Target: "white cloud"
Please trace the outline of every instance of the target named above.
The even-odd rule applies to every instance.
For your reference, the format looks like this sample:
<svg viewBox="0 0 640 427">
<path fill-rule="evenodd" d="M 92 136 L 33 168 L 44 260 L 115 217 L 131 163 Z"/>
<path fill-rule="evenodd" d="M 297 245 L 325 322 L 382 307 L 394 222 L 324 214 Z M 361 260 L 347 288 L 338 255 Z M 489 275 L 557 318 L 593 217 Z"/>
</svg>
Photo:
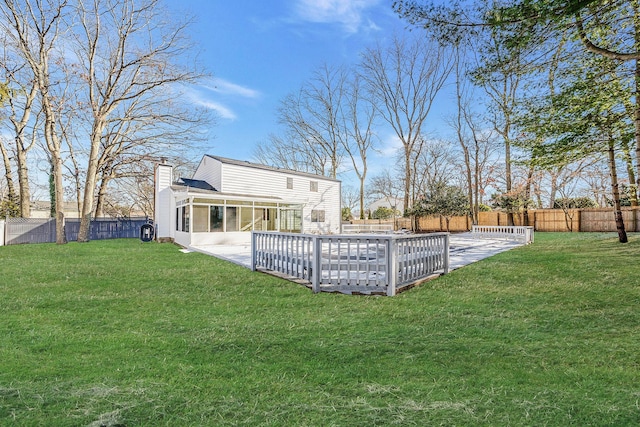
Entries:
<svg viewBox="0 0 640 427">
<path fill-rule="evenodd" d="M 234 120 L 237 118 L 237 115 L 229 108 L 220 103 L 214 101 L 201 99 L 202 100 L 197 101 L 199 105 L 209 109 L 215 111 L 219 114 L 221 118 L 225 119 Z"/>
<path fill-rule="evenodd" d="M 238 117 L 232 109 L 215 100 L 211 99 L 210 95 L 204 93 L 196 88 L 183 88 L 184 96 L 189 99 L 189 101 L 197 105 L 216 112 L 222 119 L 234 120 Z"/>
<path fill-rule="evenodd" d="M 402 142 L 398 136 L 394 134 L 391 134 L 384 138 L 379 146 L 379 150 L 382 158 L 390 159 L 389 158 L 393 159 L 403 147 Z"/>
<path fill-rule="evenodd" d="M 340 23 L 348 33 L 355 33 L 360 29 L 363 19 L 363 14 L 365 10 L 378 4 L 380 0 L 298 0 L 296 6 L 296 12 L 301 19 L 312 22 L 319 23 Z M 372 23 L 367 21 L 367 26 L 371 27 Z"/>
<path fill-rule="evenodd" d="M 209 84 L 203 85 L 208 90 L 218 93 L 226 95 L 231 95 L 254 99 L 260 97 L 260 92 L 256 90 L 243 86 L 237 84 L 220 78 L 212 78 Z"/>
<path fill-rule="evenodd" d="M 230 120 L 236 120 L 238 117 L 235 111 L 227 104 L 232 104 L 240 98 L 247 99 L 255 99 L 261 97 L 260 91 L 253 89 L 219 78 L 213 78 L 198 86 L 184 88 L 184 94 L 192 103 L 216 112 L 220 118 Z"/>
</svg>

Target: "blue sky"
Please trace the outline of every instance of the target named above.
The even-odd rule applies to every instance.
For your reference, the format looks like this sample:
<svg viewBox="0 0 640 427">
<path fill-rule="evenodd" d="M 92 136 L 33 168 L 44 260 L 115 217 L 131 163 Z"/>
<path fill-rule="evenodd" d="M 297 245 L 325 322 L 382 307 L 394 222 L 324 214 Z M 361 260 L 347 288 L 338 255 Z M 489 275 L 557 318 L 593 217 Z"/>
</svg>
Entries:
<svg viewBox="0 0 640 427">
<path fill-rule="evenodd" d="M 407 23 L 392 12 L 390 0 L 168 0 L 170 7 L 196 16 L 196 21 L 190 32 L 193 39 L 200 50 L 201 59 L 213 77 L 208 83 L 191 94 L 192 100 L 215 110 L 219 118 L 217 124 L 211 130 L 211 138 L 206 153 L 250 161 L 256 144 L 267 140 L 269 134 L 279 132 L 276 113 L 279 103 L 287 94 L 298 90 L 303 82 L 309 79 L 316 68 L 324 63 L 335 65 L 355 63 L 364 49 L 396 33 L 406 31 Z M 392 133 L 381 134 L 383 155 L 388 166 L 388 153 L 395 148 Z"/>
</svg>

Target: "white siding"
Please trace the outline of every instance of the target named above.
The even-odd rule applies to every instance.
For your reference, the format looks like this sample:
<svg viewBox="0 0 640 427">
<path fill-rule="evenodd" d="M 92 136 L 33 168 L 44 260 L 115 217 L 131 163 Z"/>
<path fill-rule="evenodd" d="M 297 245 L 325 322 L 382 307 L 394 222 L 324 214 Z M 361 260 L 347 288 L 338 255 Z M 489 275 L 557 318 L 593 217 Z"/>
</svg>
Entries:
<svg viewBox="0 0 640 427">
<path fill-rule="evenodd" d="M 156 174 L 155 181 L 156 185 L 155 198 L 155 203 L 154 222 L 156 226 L 156 238 L 166 238 L 173 237 L 173 226 L 175 223 L 175 201 L 171 187 L 173 180 L 173 166 L 159 164 L 156 168 Z"/>
<path fill-rule="evenodd" d="M 213 158 L 206 156 L 204 156 L 192 178 L 196 180 L 201 180 L 205 181 L 219 191 L 223 191 L 221 189 L 222 185 L 221 181 L 222 175 L 222 166 L 221 162 Z"/>
<path fill-rule="evenodd" d="M 222 167 L 222 177 L 220 190 L 225 193 L 243 194 L 263 197 L 268 196 L 280 198 L 282 202 L 291 203 L 299 203 L 303 205 L 303 233 L 339 233 L 340 229 L 341 210 L 340 201 L 340 181 L 324 179 L 320 176 L 315 177 L 303 175 L 299 175 L 285 171 L 268 170 L 225 163 Z M 325 223 L 311 223 L 311 210 L 325 210 Z M 318 185 L 318 192 L 310 192 L 310 181 L 316 181 Z M 293 178 L 293 189 L 287 189 L 287 178 Z"/>
</svg>

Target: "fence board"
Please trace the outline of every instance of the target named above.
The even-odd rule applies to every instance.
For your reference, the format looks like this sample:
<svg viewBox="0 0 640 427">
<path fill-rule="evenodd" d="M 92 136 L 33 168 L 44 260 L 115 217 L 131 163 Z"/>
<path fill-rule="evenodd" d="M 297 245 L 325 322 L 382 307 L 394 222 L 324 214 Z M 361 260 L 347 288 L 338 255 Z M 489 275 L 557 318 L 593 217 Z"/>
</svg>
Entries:
<svg viewBox="0 0 640 427">
<path fill-rule="evenodd" d="M 7 218 L 5 225 L 6 245 L 29 243 L 52 243 L 56 241 L 56 228 L 55 219 L 16 218 Z M 140 228 L 147 223 L 147 218 L 105 219 L 100 218 L 96 220 L 91 220 L 90 235 L 90 240 L 101 240 L 119 238 L 140 238 Z M 80 219 L 65 219 L 65 235 L 68 241 L 73 241 L 77 240 L 80 223 Z"/>
<path fill-rule="evenodd" d="M 16 218 L 7 218 L 5 226 L 6 228 L 6 245 L 22 244 L 29 243 L 50 243 L 56 241 L 56 236 L 55 219 Z"/>
<path fill-rule="evenodd" d="M 590 209 L 573 209 L 566 211 L 559 209 L 547 209 L 529 210 L 526 215 L 522 212 L 513 214 L 514 226 L 533 226 L 535 231 L 550 232 L 616 232 L 614 213 L 613 208 L 592 208 Z M 421 217 L 417 219 L 418 231 L 437 232 L 446 231 L 446 222 L 444 218 L 437 216 L 431 217 Z M 492 211 L 488 212 L 480 212 L 477 225 L 486 226 L 503 226 L 508 225 L 507 214 L 503 212 Z M 628 232 L 640 232 L 640 207 L 624 207 L 622 211 L 625 228 Z M 451 217 L 448 231 L 455 232 L 462 232 L 471 230 L 471 222 L 469 218 L 464 217 Z M 359 223 L 365 224 L 370 223 L 379 223 L 379 220 L 360 220 Z"/>
</svg>

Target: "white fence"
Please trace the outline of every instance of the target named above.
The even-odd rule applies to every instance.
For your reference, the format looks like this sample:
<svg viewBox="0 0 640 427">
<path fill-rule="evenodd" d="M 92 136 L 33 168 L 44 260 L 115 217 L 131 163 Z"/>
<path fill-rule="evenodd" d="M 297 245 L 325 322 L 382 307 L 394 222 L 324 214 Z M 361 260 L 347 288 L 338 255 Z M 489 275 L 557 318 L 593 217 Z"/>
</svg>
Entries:
<svg viewBox="0 0 640 427">
<path fill-rule="evenodd" d="M 5 222 L 4 220 L 0 220 L 0 246 L 4 246 L 5 236 Z"/>
<path fill-rule="evenodd" d="M 392 233 L 394 230 L 394 224 L 342 224 L 342 233 L 347 234 L 372 233 Z"/>
<path fill-rule="evenodd" d="M 511 239 L 520 241 L 526 244 L 531 244 L 534 240 L 534 227 L 528 226 L 485 226 L 473 225 L 471 232 L 479 237 Z"/>
<path fill-rule="evenodd" d="M 252 236 L 252 270 L 262 269 L 276 272 L 309 284 L 314 292 L 340 292 L 350 294 L 383 294 L 391 296 L 403 289 L 411 286 L 435 274 L 447 274 L 449 269 L 449 233 L 441 233 L 403 236 L 399 235 L 316 235 L 253 231 Z"/>
</svg>

